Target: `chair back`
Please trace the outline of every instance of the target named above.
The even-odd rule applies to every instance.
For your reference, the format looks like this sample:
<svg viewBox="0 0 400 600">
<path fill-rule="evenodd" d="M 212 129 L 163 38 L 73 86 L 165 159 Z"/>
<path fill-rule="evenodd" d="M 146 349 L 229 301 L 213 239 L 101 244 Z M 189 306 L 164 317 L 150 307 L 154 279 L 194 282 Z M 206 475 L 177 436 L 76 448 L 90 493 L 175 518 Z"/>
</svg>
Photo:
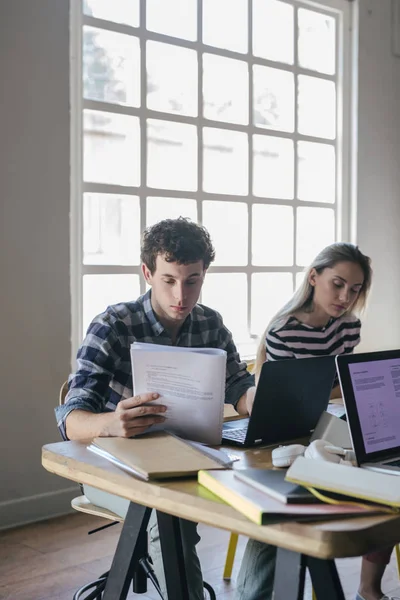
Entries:
<svg viewBox="0 0 400 600">
<path fill-rule="evenodd" d="M 68 383 L 66 380 L 62 385 L 60 389 L 59 396 L 59 404 L 60 406 L 64 404 L 66 395 L 67 395 L 68 389 Z"/>
</svg>

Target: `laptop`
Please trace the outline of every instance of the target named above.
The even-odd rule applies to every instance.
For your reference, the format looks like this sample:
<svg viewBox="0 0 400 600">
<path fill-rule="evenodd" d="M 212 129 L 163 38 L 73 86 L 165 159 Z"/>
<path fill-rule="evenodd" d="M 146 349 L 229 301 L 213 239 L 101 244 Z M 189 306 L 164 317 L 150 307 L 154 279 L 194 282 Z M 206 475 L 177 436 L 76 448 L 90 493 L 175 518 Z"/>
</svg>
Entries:
<svg viewBox="0 0 400 600">
<path fill-rule="evenodd" d="M 337 356 L 336 361 L 338 374 L 347 416 L 347 420 L 357 462 L 360 467 L 384 473 L 400 474 L 400 350 L 387 351 Z"/>
<path fill-rule="evenodd" d="M 320 357 L 265 362 L 262 368 L 255 396 L 252 413 L 249 418 L 223 423 L 222 442 L 247 447 L 259 444 L 269 445 L 288 441 L 310 435 L 328 404 L 336 371 L 334 356 L 324 356 Z"/>
</svg>

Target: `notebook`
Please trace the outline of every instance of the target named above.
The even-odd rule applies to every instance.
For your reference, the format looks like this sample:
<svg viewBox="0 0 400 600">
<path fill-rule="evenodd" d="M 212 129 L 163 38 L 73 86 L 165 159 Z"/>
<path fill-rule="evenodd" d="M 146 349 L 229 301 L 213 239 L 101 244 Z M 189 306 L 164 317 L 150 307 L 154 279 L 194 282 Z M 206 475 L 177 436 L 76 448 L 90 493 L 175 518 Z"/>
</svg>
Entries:
<svg viewBox="0 0 400 600">
<path fill-rule="evenodd" d="M 364 353 L 338 356 L 336 360 L 340 384 L 347 415 L 347 421 L 357 462 L 363 468 L 396 475 L 400 475 L 400 349 L 382 352 Z"/>
<path fill-rule="evenodd" d="M 320 460 L 313 460 L 299 456 L 289 468 L 286 474 L 286 480 L 301 485 L 348 496 L 357 499 L 400 508 L 400 477 L 374 472 L 359 468 L 347 466 Z"/>
<path fill-rule="evenodd" d="M 134 438 L 95 438 L 87 448 L 132 474 L 146 480 L 151 479 L 161 479 L 196 475 L 200 469 L 219 469 L 226 468 L 227 462 L 223 458 L 211 457 L 206 454 L 207 448 L 202 451 L 199 445 L 191 446 L 189 442 L 183 440 L 167 432 L 157 432 Z"/>
<path fill-rule="evenodd" d="M 279 501 L 287 504 L 298 503 L 312 503 L 318 501 L 316 497 L 309 491 L 303 487 L 285 480 L 286 470 L 276 470 L 268 469 L 251 468 L 247 469 L 237 469 L 233 471 L 236 478 L 258 489 Z"/>
<path fill-rule="evenodd" d="M 252 521 L 260 525 L 269 525 L 282 522 L 293 521 L 310 521 L 334 519 L 352 516 L 364 516 L 379 513 L 379 509 L 361 507 L 357 505 L 336 505 L 320 503 L 306 504 L 286 504 L 236 478 L 233 470 L 217 470 L 209 471 L 201 470 L 198 474 L 198 482 L 208 490 L 240 512 Z"/>
<path fill-rule="evenodd" d="M 275 444 L 304 437 L 309 437 L 323 412 L 327 408 L 336 370 L 334 356 L 322 356 L 295 360 L 268 361 L 263 364 L 255 396 L 252 413 L 249 419 L 224 423 L 222 431 L 222 440 L 227 443 L 247 447 L 259 444 Z"/>
</svg>

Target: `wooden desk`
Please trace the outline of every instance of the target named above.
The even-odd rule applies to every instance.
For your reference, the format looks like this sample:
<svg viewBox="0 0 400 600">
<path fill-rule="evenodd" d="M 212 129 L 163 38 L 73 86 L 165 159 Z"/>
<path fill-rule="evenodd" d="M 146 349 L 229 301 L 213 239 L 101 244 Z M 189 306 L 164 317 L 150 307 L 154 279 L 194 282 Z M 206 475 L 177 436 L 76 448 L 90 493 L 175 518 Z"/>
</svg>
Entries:
<svg viewBox="0 0 400 600">
<path fill-rule="evenodd" d="M 125 534 L 124 554 L 128 545 L 133 546 L 132 527 L 135 523 L 136 531 L 145 516 L 144 507 L 155 508 L 164 519 L 160 527 L 168 540 L 168 553 L 173 564 L 166 568 L 166 576 L 170 577 L 174 600 L 184 600 L 188 597 L 184 583 L 181 592 L 176 589 L 177 582 L 186 576 L 176 567 L 179 560 L 171 558 L 179 549 L 171 548 L 171 536 L 178 535 L 174 520 L 165 519 L 169 516 L 179 517 L 235 532 L 279 547 L 275 583 L 275 600 L 293 600 L 301 597 L 302 578 L 294 575 L 304 571 L 305 565 L 309 568 L 317 597 L 326 600 L 344 600 L 333 558 L 358 556 L 392 543 L 397 543 L 400 538 L 400 516 L 386 516 L 346 519 L 316 524 L 287 523 L 271 526 L 258 526 L 211 494 L 194 480 L 174 480 L 162 483 L 146 482 L 137 479 L 88 450 L 85 444 L 76 442 L 61 442 L 43 446 L 42 464 L 48 471 L 74 481 L 86 484 L 128 499 L 132 502 L 121 534 L 121 542 Z M 234 464 L 235 468 L 250 466 L 271 466 L 271 448 L 242 450 L 235 448 L 233 452 L 241 456 L 241 460 Z M 121 591 L 119 596 L 114 590 L 107 595 L 107 587 L 103 600 L 127 597 Z M 176 569 L 174 574 L 167 575 L 167 569 Z M 288 577 L 288 573 L 293 573 L 293 578 Z M 121 569 L 118 573 L 121 580 Z"/>
</svg>

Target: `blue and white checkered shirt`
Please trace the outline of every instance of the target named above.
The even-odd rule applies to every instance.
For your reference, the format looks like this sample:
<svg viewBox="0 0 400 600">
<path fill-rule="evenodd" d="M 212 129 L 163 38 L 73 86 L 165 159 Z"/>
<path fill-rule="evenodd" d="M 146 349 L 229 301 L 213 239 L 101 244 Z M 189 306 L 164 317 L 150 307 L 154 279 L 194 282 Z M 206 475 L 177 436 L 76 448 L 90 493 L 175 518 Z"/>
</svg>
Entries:
<svg viewBox="0 0 400 600">
<path fill-rule="evenodd" d="M 171 338 L 158 319 L 151 306 L 151 289 L 136 301 L 109 306 L 106 311 L 95 318 L 90 325 L 85 339 L 77 354 L 77 371 L 69 377 L 69 390 L 64 404 L 55 409 L 58 426 L 64 439 L 67 439 L 65 422 L 68 415 L 74 408 L 95 413 L 114 411 L 119 401 L 134 395 L 133 389 L 130 354 L 130 346 L 134 341 L 172 346 Z M 224 349 L 227 353 L 226 387 L 225 402 L 236 405 L 240 398 L 254 383 L 254 377 L 248 373 L 246 362 L 241 362 L 230 332 L 224 325 L 220 314 L 210 308 L 197 304 L 182 326 L 176 345 L 184 347 L 208 347 Z"/>
</svg>

